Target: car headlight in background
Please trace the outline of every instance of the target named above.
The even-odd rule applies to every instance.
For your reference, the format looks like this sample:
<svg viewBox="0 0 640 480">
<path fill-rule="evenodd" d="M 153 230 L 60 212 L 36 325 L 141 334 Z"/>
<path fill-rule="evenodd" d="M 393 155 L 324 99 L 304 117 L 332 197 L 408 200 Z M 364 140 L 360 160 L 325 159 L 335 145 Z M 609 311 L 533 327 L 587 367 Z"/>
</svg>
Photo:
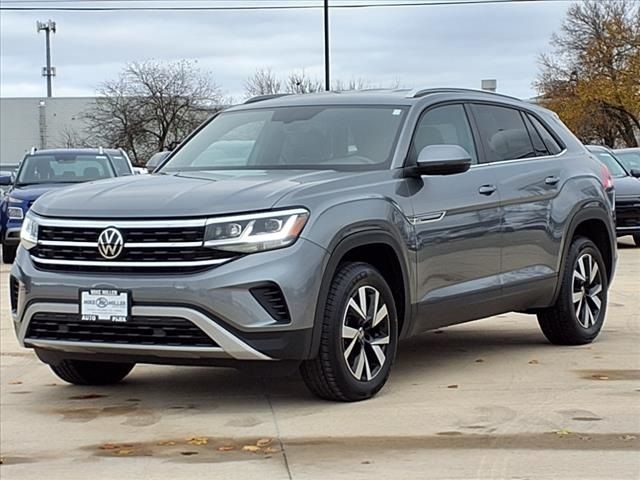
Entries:
<svg viewBox="0 0 640 480">
<path fill-rule="evenodd" d="M 205 235 L 205 246 L 221 250 L 242 253 L 250 253 L 274 249 L 288 246 L 295 242 L 307 222 L 309 213 L 305 208 L 293 209 L 215 218 L 207 220 Z"/>
<path fill-rule="evenodd" d="M 9 206 L 7 209 L 7 214 L 9 219 L 19 220 L 24 218 L 24 213 L 22 208 L 20 207 L 13 207 Z"/>
<path fill-rule="evenodd" d="M 21 231 L 21 243 L 24 248 L 28 250 L 36 246 L 38 241 L 38 224 L 36 220 L 33 216 L 28 214 L 24 220 Z"/>
</svg>

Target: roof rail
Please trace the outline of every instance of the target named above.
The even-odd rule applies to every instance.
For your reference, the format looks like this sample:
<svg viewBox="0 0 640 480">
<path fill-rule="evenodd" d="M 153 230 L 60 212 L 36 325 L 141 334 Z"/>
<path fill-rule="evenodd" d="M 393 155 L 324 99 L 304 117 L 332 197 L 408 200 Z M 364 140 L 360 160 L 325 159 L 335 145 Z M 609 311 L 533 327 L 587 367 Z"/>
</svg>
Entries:
<svg viewBox="0 0 640 480">
<path fill-rule="evenodd" d="M 482 90 L 471 89 L 463 88 L 417 88 L 419 89 L 414 89 L 407 93 L 406 98 L 419 98 L 427 95 L 441 93 L 457 93 L 455 92 L 464 93 L 471 93 L 493 95 L 499 96 L 515 100 L 521 100 L 519 98 L 503 94 Z"/>
<path fill-rule="evenodd" d="M 289 95 L 291 95 L 287 93 L 280 93 L 276 94 L 270 94 L 255 96 L 248 99 L 243 103 L 245 104 L 250 104 L 255 103 L 266 100 L 273 99 Z"/>
<path fill-rule="evenodd" d="M 38 149 L 35 146 L 31 148 L 30 151 L 30 155 L 34 155 Z"/>
<path fill-rule="evenodd" d="M 105 154 L 104 153 L 104 150 L 102 146 L 101 145 L 98 149 L 98 153 L 101 155 Z"/>
</svg>

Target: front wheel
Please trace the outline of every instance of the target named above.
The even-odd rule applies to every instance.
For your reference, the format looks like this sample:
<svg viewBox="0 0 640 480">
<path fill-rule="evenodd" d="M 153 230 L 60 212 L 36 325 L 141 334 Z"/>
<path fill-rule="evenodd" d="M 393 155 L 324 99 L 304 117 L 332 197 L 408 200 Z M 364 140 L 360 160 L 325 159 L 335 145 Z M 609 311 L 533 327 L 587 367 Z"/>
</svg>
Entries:
<svg viewBox="0 0 640 480">
<path fill-rule="evenodd" d="M 379 272 L 369 264 L 357 262 L 341 265 L 332 281 L 326 303 L 322 324 L 320 349 L 316 358 L 302 363 L 301 372 L 303 379 L 312 392 L 323 399 L 339 401 L 358 401 L 372 397 L 383 387 L 388 378 L 397 348 L 397 315 L 393 295 L 385 280 Z"/>
<path fill-rule="evenodd" d="M 603 325 L 606 313 L 608 294 L 608 279 L 606 269 L 601 253 L 596 245 L 589 239 L 582 237 L 577 237 L 571 244 L 566 261 L 564 271 L 560 279 L 560 289 L 556 303 L 552 306 L 538 313 L 538 321 L 545 336 L 552 343 L 562 345 L 578 345 L 590 343 L 597 337 Z"/>
<path fill-rule="evenodd" d="M 17 246 L 15 245 L 10 245 L 2 244 L 2 259 L 3 263 L 8 264 L 10 264 L 14 262 L 16 256 L 17 250 Z"/>
<path fill-rule="evenodd" d="M 53 372 L 61 379 L 69 383 L 77 385 L 107 385 L 117 383 L 126 377 L 133 368 L 135 364 L 131 363 L 122 363 L 100 362 L 73 360 L 63 360 L 58 363 L 50 366 Z"/>
</svg>

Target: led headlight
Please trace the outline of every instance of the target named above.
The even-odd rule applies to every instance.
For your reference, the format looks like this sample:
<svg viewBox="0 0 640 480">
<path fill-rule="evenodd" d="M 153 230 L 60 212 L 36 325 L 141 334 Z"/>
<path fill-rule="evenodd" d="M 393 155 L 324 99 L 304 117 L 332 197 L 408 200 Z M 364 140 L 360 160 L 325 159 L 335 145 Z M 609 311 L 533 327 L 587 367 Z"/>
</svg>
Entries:
<svg viewBox="0 0 640 480">
<path fill-rule="evenodd" d="M 309 213 L 306 209 L 293 209 L 208 219 L 205 234 L 205 246 L 221 250 L 242 253 L 250 253 L 284 247 L 288 246 L 295 242 L 307 221 Z"/>
<path fill-rule="evenodd" d="M 37 245 L 38 239 L 38 224 L 36 220 L 32 215 L 28 214 L 24 220 L 22 225 L 20 238 L 22 246 L 26 249 L 30 249 Z"/>
<path fill-rule="evenodd" d="M 7 214 L 9 219 L 11 219 L 18 220 L 23 219 L 24 215 L 22 208 L 18 207 L 8 207 L 7 210 Z"/>
</svg>

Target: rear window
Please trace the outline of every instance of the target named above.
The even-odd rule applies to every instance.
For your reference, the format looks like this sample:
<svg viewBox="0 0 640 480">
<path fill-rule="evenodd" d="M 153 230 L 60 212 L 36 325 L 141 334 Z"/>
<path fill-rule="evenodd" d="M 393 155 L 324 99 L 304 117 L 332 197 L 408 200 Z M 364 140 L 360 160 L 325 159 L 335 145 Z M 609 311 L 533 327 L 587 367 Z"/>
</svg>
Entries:
<svg viewBox="0 0 640 480">
<path fill-rule="evenodd" d="M 87 155 L 65 154 L 47 155 L 39 155 L 27 156 L 24 160 L 19 171 L 16 184 L 21 185 L 48 183 L 77 183 L 113 177 L 114 172 L 106 155 Z"/>
</svg>

